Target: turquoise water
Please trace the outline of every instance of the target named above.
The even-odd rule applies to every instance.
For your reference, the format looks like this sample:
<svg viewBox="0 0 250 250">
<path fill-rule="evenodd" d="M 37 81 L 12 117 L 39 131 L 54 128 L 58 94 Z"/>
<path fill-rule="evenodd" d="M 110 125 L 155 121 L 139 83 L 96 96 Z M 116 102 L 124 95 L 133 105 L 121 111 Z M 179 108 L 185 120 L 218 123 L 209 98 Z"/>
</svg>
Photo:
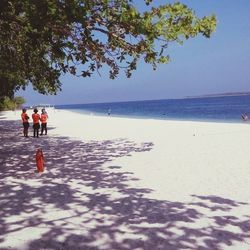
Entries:
<svg viewBox="0 0 250 250">
<path fill-rule="evenodd" d="M 55 108 L 73 110 L 82 113 L 101 115 L 107 116 L 109 112 L 111 116 L 157 119 L 180 120 L 208 121 L 223 122 L 242 122 L 241 117 L 242 112 L 250 115 L 250 96 L 231 96 L 229 97 L 197 98 L 179 99 L 158 100 L 142 101 L 124 102 L 108 103 L 86 104 L 64 105 L 59 105 Z"/>
</svg>

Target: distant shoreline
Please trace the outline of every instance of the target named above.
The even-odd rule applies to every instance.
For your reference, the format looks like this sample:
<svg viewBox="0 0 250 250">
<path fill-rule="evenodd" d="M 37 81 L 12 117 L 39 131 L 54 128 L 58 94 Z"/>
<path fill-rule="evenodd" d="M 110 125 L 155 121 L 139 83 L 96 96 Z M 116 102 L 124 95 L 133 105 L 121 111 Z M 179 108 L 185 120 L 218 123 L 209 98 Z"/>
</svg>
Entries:
<svg viewBox="0 0 250 250">
<path fill-rule="evenodd" d="M 221 97 L 236 96 L 249 96 L 250 94 L 250 92 L 235 92 L 233 93 L 227 93 L 211 94 L 202 95 L 194 96 L 187 96 L 186 98 L 192 99 L 193 98 L 204 98 Z"/>
</svg>

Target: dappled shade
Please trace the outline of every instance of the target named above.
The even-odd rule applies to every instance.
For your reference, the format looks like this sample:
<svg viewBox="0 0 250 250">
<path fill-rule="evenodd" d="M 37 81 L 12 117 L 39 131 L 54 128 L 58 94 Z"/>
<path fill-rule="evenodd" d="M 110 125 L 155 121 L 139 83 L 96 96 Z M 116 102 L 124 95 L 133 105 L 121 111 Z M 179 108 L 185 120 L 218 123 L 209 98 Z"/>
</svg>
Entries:
<svg viewBox="0 0 250 250">
<path fill-rule="evenodd" d="M 230 215 L 233 209 L 248 204 L 217 196 L 203 196 L 194 194 L 193 201 L 188 203 L 153 199 L 146 196 L 152 192 L 152 189 L 131 187 L 128 182 L 137 180 L 133 173 L 123 171 L 121 166 L 117 166 L 111 163 L 115 158 L 148 151 L 153 148 L 153 144 L 149 142 L 139 144 L 124 139 L 84 142 L 63 137 L 24 138 L 21 134 L 21 124 L 15 121 L 0 120 L 1 143 L 0 148 L 0 244 L 5 246 L 13 235 L 12 241 L 28 242 L 27 249 L 110 249 L 218 249 L 222 246 L 231 245 L 236 242 L 243 241 L 250 238 L 250 219 L 247 215 L 243 218 Z M 40 146 L 44 151 L 47 171 L 41 176 L 35 172 L 35 149 Z M 204 219 L 206 223 L 199 226 Z M 229 228 L 234 227 L 235 231 Z"/>
</svg>

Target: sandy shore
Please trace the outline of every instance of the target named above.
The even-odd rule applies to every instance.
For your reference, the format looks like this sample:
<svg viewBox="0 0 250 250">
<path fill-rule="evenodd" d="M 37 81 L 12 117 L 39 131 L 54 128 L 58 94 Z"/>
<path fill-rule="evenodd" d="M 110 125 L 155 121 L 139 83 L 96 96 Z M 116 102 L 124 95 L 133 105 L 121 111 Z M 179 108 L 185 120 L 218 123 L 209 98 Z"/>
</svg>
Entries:
<svg viewBox="0 0 250 250">
<path fill-rule="evenodd" d="M 84 115 L 62 110 L 49 113 L 48 135 L 38 139 L 32 137 L 26 138 L 22 137 L 22 126 L 19 112 L 0 112 L 0 197 L 0 249 L 127 249 L 177 249 L 250 249 L 250 124 L 240 124 L 149 120 Z M 36 168 L 34 154 L 39 146 L 43 149 L 46 162 L 46 172 L 41 175 L 33 172 Z M 31 127 L 29 134 L 32 135 Z"/>
</svg>

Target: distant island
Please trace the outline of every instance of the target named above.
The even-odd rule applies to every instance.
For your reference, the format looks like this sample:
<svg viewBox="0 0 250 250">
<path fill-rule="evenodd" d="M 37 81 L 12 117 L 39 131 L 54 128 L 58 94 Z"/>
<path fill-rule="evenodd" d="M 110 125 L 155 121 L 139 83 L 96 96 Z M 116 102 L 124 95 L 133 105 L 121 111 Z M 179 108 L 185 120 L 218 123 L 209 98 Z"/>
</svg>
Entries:
<svg viewBox="0 0 250 250">
<path fill-rule="evenodd" d="M 222 93 L 214 94 L 210 94 L 195 96 L 188 96 L 185 98 L 201 98 L 216 97 L 237 96 L 246 96 L 250 95 L 250 92 L 229 92 L 227 93 Z"/>
</svg>

